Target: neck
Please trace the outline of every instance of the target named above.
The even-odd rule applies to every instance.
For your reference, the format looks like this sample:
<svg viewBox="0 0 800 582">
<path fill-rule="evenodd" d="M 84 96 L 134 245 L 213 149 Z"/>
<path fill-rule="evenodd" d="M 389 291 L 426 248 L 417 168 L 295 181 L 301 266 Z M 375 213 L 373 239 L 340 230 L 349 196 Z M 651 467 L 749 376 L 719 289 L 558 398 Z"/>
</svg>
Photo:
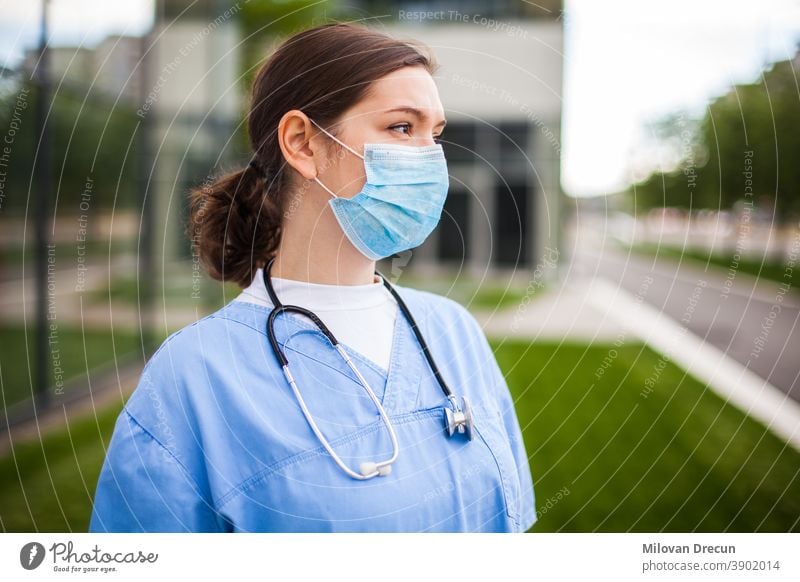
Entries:
<svg viewBox="0 0 800 582">
<path fill-rule="evenodd" d="M 375 262 L 362 255 L 347 239 L 327 203 L 322 206 L 310 204 L 311 200 L 322 200 L 324 196 L 318 196 L 309 191 L 303 197 L 303 203 L 296 207 L 294 212 L 284 217 L 280 244 L 270 274 L 274 277 L 320 284 L 339 285 L 361 285 L 375 283 Z M 317 187 L 326 198 L 330 196 Z"/>
</svg>

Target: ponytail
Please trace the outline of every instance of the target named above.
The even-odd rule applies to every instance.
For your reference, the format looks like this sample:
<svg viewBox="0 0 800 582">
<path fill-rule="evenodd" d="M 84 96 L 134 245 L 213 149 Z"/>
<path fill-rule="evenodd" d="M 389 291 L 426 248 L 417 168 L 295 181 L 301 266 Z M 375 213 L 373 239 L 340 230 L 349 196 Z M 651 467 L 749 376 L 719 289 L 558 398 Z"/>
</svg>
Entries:
<svg viewBox="0 0 800 582">
<path fill-rule="evenodd" d="M 251 165 L 242 169 L 226 174 L 209 184 L 204 184 L 189 193 L 189 218 L 186 233 L 200 262 L 211 277 L 221 281 L 233 281 L 243 288 L 250 284 L 256 272 L 276 251 L 280 240 L 281 212 L 280 204 L 268 191 L 275 187 L 257 165 Z"/>
</svg>

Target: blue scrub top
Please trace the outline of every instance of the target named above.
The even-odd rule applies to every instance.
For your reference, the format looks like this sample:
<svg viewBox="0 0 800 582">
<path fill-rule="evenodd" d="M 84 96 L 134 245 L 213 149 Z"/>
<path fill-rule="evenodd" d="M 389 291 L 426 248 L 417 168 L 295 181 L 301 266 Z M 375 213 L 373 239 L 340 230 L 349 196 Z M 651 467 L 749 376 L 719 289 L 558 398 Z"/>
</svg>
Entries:
<svg viewBox="0 0 800 582">
<path fill-rule="evenodd" d="M 355 532 L 522 532 L 536 522 L 535 501 L 529 463 L 509 390 L 479 323 L 462 305 L 441 295 L 394 285 L 410 309 L 446 382 L 458 397 L 465 394 L 472 404 L 476 434 L 471 442 L 462 435 L 446 436 L 443 413 L 449 405 L 429 366 L 405 316 L 397 314 L 388 378 L 382 367 L 343 345 L 384 406 L 398 435 L 399 455 L 388 476 L 356 481 L 338 467 L 311 430 L 267 341 L 266 323 L 270 308 L 236 300 L 168 337 L 145 366 L 138 385 L 117 420 L 96 489 L 89 530 L 93 532 Z M 305 316 L 285 313 L 276 317 L 275 330 L 299 389 L 319 427 L 344 462 L 357 472 L 361 462 L 387 459 L 393 453 L 388 433 L 366 391 L 322 333 Z"/>
</svg>

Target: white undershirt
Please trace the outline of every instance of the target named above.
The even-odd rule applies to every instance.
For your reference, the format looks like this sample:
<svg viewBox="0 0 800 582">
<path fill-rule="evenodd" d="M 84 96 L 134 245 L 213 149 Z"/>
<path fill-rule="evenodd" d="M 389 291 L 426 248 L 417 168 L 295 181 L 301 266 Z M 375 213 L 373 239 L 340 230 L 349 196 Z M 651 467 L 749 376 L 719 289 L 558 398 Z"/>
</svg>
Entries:
<svg viewBox="0 0 800 582">
<path fill-rule="evenodd" d="M 395 321 L 398 314 L 398 306 L 395 299 L 384 285 L 380 277 L 375 274 L 374 283 L 359 285 L 334 285 L 310 283 L 301 281 L 272 277 L 272 284 L 280 303 L 297 305 L 313 311 L 330 330 L 339 342 L 365 356 L 387 371 L 389 367 Z M 234 299 L 269 307 L 273 306 L 263 281 L 262 269 L 258 268 L 251 284 Z M 311 321 L 299 314 L 303 320 Z"/>
</svg>

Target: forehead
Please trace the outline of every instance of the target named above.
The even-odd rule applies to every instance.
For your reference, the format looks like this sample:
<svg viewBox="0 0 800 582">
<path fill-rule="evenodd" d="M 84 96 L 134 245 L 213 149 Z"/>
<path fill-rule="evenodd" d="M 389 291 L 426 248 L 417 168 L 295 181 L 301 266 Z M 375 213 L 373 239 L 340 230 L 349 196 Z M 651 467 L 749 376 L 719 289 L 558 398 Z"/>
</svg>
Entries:
<svg viewBox="0 0 800 582">
<path fill-rule="evenodd" d="M 357 107 L 359 113 L 371 113 L 402 106 L 418 108 L 428 115 L 435 122 L 445 118 L 437 87 L 432 76 L 423 68 L 419 66 L 409 66 L 396 70 L 375 81 L 371 84 L 370 89 Z"/>
</svg>

